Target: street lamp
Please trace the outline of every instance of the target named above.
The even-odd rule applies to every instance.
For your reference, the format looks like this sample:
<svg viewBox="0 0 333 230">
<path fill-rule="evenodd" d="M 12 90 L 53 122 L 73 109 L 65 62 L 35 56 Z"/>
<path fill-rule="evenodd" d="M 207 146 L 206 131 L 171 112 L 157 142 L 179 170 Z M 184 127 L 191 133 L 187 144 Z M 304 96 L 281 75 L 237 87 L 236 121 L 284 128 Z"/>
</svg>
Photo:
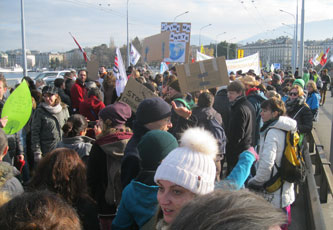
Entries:
<svg viewBox="0 0 333 230">
<path fill-rule="evenodd" d="M 178 15 L 174 18 L 173 22 L 175 22 L 177 18 L 185 14 L 189 13 L 189 11 L 187 11 Z"/>
<path fill-rule="evenodd" d="M 222 32 L 224 33 L 221 33 L 217 35 L 216 36 L 216 53 L 215 57 L 217 58 L 217 52 L 218 42 L 217 38 L 218 40 L 218 36 L 225 34 L 226 34 L 226 32 Z"/>
<path fill-rule="evenodd" d="M 229 42 L 230 42 L 235 39 L 237 38 L 235 37 L 232 38 L 227 41 L 227 61 L 229 58 Z"/>
<path fill-rule="evenodd" d="M 294 31 L 293 40 L 294 40 L 293 44 L 292 57 L 292 69 L 293 73 L 294 73 L 296 69 L 297 55 L 297 28 L 296 30 L 297 26 L 297 23 L 295 15 L 289 12 L 285 11 L 281 9 L 280 8 L 280 12 L 286 13 L 287 14 L 291 16 L 292 16 L 295 21 L 294 28 L 293 27 Z M 286 25 L 283 23 L 282 23 L 282 24 Z"/>
<path fill-rule="evenodd" d="M 131 66 L 130 65 L 130 55 L 129 40 L 129 34 L 128 25 L 129 27 L 128 18 L 128 6 L 129 0 L 127 0 L 127 67 Z"/>
<path fill-rule="evenodd" d="M 212 25 L 213 24 L 209 24 L 207 25 L 206 25 L 200 28 L 199 37 L 199 47 L 201 47 L 201 33 L 202 29 L 203 29 Z"/>
</svg>

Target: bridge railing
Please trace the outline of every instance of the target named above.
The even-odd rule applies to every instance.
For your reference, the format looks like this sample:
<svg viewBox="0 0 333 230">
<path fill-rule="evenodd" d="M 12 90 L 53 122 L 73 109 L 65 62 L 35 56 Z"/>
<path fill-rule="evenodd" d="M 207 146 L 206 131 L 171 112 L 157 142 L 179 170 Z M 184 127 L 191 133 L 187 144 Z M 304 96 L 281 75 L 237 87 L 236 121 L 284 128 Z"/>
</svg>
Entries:
<svg viewBox="0 0 333 230">
<path fill-rule="evenodd" d="M 306 165 L 306 181 L 304 185 L 305 197 L 306 202 L 308 207 L 309 223 L 310 224 L 309 229 L 326 229 L 326 226 L 322 209 L 321 203 L 327 203 L 328 194 L 332 195 L 333 187 L 333 177 L 332 172 L 330 168 L 330 162 L 326 159 L 326 155 L 315 130 L 313 129 L 311 133 L 308 137 L 308 149 L 306 146 L 304 153 L 304 157 Z"/>
</svg>

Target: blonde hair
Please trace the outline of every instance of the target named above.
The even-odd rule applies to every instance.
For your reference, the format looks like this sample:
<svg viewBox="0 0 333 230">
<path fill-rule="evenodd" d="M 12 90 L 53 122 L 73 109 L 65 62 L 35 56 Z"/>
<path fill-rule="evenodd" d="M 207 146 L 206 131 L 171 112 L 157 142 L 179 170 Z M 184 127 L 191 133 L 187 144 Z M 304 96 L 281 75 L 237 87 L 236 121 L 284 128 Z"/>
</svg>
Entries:
<svg viewBox="0 0 333 230">
<path fill-rule="evenodd" d="M 317 91 L 317 87 L 316 83 L 312 80 L 310 80 L 309 82 L 308 80 L 307 86 L 311 85 L 310 86 L 314 89 L 312 90 Z"/>
<path fill-rule="evenodd" d="M 291 91 L 294 89 L 296 89 L 298 93 L 298 96 L 304 96 L 304 92 L 301 86 L 297 85 L 293 85 L 290 90 Z"/>
</svg>

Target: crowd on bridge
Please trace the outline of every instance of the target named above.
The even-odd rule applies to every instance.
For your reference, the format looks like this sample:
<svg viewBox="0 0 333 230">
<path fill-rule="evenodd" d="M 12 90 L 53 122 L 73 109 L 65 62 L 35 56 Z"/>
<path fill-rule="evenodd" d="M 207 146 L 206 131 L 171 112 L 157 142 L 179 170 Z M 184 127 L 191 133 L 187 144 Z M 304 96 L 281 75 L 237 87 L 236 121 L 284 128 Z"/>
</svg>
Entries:
<svg viewBox="0 0 333 230">
<path fill-rule="evenodd" d="M 0 128 L 0 229 L 83 229 L 88 230 L 103 229 L 288 229 L 292 221 L 291 206 L 295 200 L 295 184 L 285 181 L 273 192 L 265 191 L 265 185 L 278 173 L 285 145 L 284 140 L 287 131 L 298 131 L 304 143 L 307 134 L 312 131 L 313 122 L 319 120 L 318 111 L 325 103 L 326 93 L 331 86 L 331 79 L 326 68 L 319 73 L 312 69 L 304 69 L 302 73 L 279 70 L 257 74 L 253 70 L 230 72 L 228 85 L 195 92 L 182 92 L 175 66 L 161 74 L 155 74 L 143 67 L 129 67 L 127 71 L 128 78 L 134 78 L 153 92 L 157 97 L 143 99 L 134 112 L 130 106 L 119 99 L 116 87 L 117 80 L 112 71 L 108 73 L 105 66 L 100 66 L 98 81 L 90 80 L 86 69 L 66 73 L 63 79 L 56 79 L 53 85 L 45 85 L 43 81 L 35 82 L 28 77 L 23 77 L 28 83 L 32 99 L 32 114 L 28 122 L 20 132 L 8 135 Z M 0 103 L 1 111 L 6 99 L 7 88 L 6 79 L 0 73 Z M 0 121 L 1 128 L 6 126 L 7 118 L 3 117 Z"/>
</svg>

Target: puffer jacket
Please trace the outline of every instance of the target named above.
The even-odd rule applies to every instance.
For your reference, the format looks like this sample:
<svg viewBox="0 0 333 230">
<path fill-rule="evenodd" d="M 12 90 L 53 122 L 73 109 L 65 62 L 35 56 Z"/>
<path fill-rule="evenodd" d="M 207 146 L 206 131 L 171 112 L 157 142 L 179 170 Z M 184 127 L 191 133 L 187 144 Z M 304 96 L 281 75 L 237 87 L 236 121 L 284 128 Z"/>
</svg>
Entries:
<svg viewBox="0 0 333 230">
<path fill-rule="evenodd" d="M 45 154 L 51 151 L 56 148 L 57 143 L 62 140 L 62 127 L 65 123 L 69 117 L 69 113 L 66 105 L 62 103 L 62 110 L 56 114 L 52 114 L 45 109 L 41 103 L 34 113 L 32 121 L 31 130 L 31 141 L 32 145 L 31 148 L 36 157 L 36 153 L 41 154 Z"/>
<path fill-rule="evenodd" d="M 15 176 L 17 176 L 20 174 L 18 170 L 17 169 L 6 162 L 0 161 L 0 191 L 6 192 L 11 197 L 13 197 L 22 194 L 24 191 L 22 184 L 20 182 Z"/>
<path fill-rule="evenodd" d="M 285 116 L 280 116 L 278 120 L 272 123 L 264 130 L 260 134 L 260 141 L 259 162 L 258 160 L 256 175 L 248 181 L 249 186 L 252 184 L 256 186 L 261 186 L 277 173 L 277 169 L 274 164 L 275 163 L 279 168 L 281 164 L 282 155 L 284 150 L 285 136 L 286 135 L 285 131 L 289 131 L 296 130 L 297 126 L 297 122 L 295 120 Z M 285 181 L 282 187 L 276 191 L 268 195 L 271 202 L 275 207 L 279 208 L 283 208 L 293 203 L 295 199 L 294 188 L 294 184 Z"/>
<path fill-rule="evenodd" d="M 297 121 L 297 127 L 300 133 L 304 133 L 305 134 L 311 132 L 313 124 L 312 119 L 313 119 L 313 115 L 310 109 L 306 103 L 305 104 L 305 100 L 302 96 L 292 101 L 293 100 L 288 99 L 286 102 L 287 115 Z"/>
</svg>

